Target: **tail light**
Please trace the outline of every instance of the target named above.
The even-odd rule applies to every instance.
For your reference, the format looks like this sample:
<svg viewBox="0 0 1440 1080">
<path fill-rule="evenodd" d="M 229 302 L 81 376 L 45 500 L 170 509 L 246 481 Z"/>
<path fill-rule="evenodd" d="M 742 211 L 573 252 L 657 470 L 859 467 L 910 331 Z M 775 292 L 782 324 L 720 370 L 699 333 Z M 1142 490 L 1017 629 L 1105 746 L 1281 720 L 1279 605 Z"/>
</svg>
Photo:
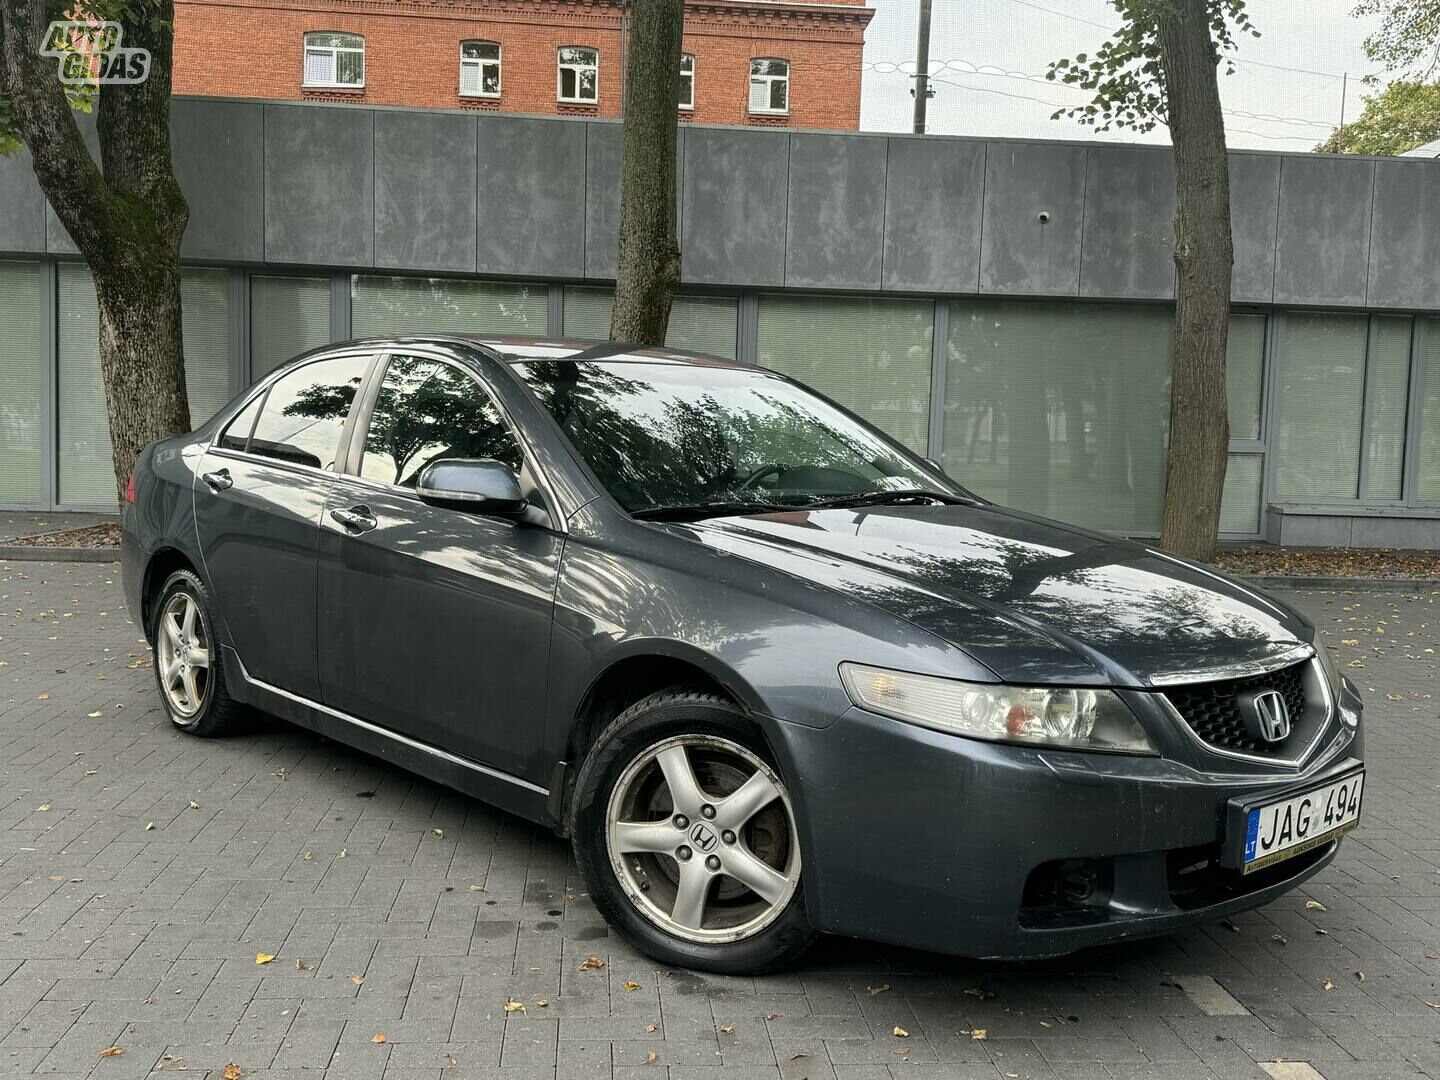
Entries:
<svg viewBox="0 0 1440 1080">
<path fill-rule="evenodd" d="M 135 475 L 132 471 L 128 479 L 125 496 L 126 502 L 130 504 L 134 504 L 136 500 L 136 480 Z"/>
</svg>

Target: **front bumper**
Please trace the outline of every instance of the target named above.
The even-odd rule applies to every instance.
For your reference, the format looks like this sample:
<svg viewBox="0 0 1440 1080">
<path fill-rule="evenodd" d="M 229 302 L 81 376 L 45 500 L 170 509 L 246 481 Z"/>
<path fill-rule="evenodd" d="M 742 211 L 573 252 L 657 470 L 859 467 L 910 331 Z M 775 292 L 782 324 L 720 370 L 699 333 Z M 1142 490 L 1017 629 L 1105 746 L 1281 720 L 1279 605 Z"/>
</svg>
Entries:
<svg viewBox="0 0 1440 1080">
<path fill-rule="evenodd" d="M 923 729 L 853 708 L 825 729 L 774 721 L 769 734 L 797 804 L 807 905 L 813 924 L 822 931 L 973 957 L 1025 958 L 1058 955 L 1091 945 L 1164 933 L 1262 905 L 1314 875 L 1334 857 L 1338 841 L 1247 876 L 1221 866 L 1229 801 L 1314 785 L 1355 766 L 1363 755 L 1361 727 L 1352 730 L 1335 717 L 1304 766 L 1267 772 L 1227 773 L 1221 761 L 1212 773 L 1173 759 L 1039 750 L 980 742 Z M 1347 689 L 1347 704 L 1359 709 L 1358 695 Z"/>
</svg>

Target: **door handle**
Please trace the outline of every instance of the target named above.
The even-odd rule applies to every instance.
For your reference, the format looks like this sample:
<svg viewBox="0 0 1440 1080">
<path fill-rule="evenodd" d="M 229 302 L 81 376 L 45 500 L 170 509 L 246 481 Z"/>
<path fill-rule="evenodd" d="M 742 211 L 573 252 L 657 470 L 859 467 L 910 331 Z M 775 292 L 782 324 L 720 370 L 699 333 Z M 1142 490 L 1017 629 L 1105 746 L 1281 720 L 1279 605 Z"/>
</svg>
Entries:
<svg viewBox="0 0 1440 1080">
<path fill-rule="evenodd" d="M 201 478 L 213 492 L 218 493 L 230 488 L 234 483 L 228 468 L 222 468 L 216 471 L 203 473 Z"/>
<path fill-rule="evenodd" d="M 360 505 L 347 509 L 334 509 L 330 511 L 330 517 L 348 530 L 355 533 L 361 533 L 376 529 L 378 522 L 367 506 Z"/>
</svg>

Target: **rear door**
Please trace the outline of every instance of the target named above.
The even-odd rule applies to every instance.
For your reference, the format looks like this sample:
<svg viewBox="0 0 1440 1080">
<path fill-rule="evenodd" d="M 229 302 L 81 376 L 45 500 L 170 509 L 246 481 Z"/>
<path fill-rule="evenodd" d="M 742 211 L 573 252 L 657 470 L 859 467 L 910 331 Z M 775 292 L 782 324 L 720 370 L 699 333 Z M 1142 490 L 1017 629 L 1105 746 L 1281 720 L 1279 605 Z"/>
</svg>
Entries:
<svg viewBox="0 0 1440 1080">
<path fill-rule="evenodd" d="M 440 356 L 394 353 L 388 359 L 362 432 L 356 432 L 357 457 L 349 475 L 336 478 L 321 528 L 319 586 L 321 683 L 326 705 L 514 775 L 535 779 L 541 770 L 550 627 L 563 535 L 543 526 L 428 504 L 415 496 L 415 480 L 426 463 L 441 458 L 499 459 L 517 470 L 528 496 L 543 499 L 520 439 L 476 374 L 460 364 Z"/>
<path fill-rule="evenodd" d="M 320 695 L 316 664 L 316 555 L 320 520 L 351 425 L 351 409 L 374 355 L 367 353 L 347 353 L 314 359 L 282 375 L 239 412 L 204 456 L 194 494 L 198 537 L 207 578 L 225 630 L 225 637 L 251 676 L 312 700 Z"/>
</svg>

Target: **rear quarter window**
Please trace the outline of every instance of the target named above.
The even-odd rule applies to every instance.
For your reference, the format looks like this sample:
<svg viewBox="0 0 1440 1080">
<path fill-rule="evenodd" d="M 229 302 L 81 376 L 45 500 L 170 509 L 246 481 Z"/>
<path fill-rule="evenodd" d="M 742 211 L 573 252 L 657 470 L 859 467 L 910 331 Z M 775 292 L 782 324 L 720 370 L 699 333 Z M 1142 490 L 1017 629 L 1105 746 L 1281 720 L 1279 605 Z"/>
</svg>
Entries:
<svg viewBox="0 0 1440 1080">
<path fill-rule="evenodd" d="M 219 448 L 239 451 L 244 451 L 247 447 L 254 425 L 265 396 L 261 393 L 243 408 L 230 422 L 225 428 L 218 441 Z"/>
</svg>

